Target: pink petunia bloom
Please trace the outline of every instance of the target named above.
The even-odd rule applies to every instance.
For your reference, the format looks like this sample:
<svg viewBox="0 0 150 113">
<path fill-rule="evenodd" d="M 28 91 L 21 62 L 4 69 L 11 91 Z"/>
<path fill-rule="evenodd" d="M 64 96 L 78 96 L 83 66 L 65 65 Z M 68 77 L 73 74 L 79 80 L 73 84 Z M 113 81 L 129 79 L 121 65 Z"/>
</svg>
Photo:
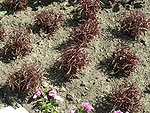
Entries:
<svg viewBox="0 0 150 113">
<path fill-rule="evenodd" d="M 55 97 L 54 97 L 56 100 L 56 102 L 63 102 L 63 99 L 59 96 L 55 95 Z"/>
<path fill-rule="evenodd" d="M 50 85 L 51 91 L 52 92 L 56 92 L 54 89 L 53 85 Z"/>
<path fill-rule="evenodd" d="M 113 113 L 124 113 L 119 110 L 118 110 Z"/>
<path fill-rule="evenodd" d="M 40 93 L 42 92 L 38 91 L 34 94 L 33 99 L 35 99 L 42 94 Z"/>
<path fill-rule="evenodd" d="M 54 96 L 52 97 L 56 96 L 56 92 L 49 92 L 48 95 L 50 96 Z"/>
<path fill-rule="evenodd" d="M 84 104 L 84 108 L 88 110 L 89 111 L 91 111 L 93 108 L 94 110 L 94 108 L 86 103 L 82 103 Z"/>
<path fill-rule="evenodd" d="M 52 97 L 56 96 L 56 92 L 53 87 L 53 85 L 50 85 L 51 91 L 47 94 L 50 96 L 54 96 Z"/>
<path fill-rule="evenodd" d="M 76 109 L 77 108 L 72 108 L 72 110 L 68 113 L 75 113 Z"/>
</svg>

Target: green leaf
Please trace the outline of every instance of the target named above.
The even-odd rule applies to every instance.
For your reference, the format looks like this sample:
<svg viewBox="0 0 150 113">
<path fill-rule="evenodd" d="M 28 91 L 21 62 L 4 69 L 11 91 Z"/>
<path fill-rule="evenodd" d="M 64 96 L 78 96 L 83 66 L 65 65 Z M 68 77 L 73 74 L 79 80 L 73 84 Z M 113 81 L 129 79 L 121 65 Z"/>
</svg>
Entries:
<svg viewBox="0 0 150 113">
<path fill-rule="evenodd" d="M 0 16 L 2 16 L 6 14 L 8 12 L 6 11 L 0 11 Z"/>
</svg>

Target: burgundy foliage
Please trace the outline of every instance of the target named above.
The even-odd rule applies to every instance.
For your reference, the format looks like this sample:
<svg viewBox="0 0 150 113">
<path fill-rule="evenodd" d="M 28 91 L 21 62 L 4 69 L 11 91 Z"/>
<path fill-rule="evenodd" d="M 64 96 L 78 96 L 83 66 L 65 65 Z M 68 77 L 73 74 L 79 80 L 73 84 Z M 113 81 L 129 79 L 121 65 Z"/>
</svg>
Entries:
<svg viewBox="0 0 150 113">
<path fill-rule="evenodd" d="M 103 3 L 99 0 L 80 0 L 79 3 L 80 4 L 79 8 L 81 12 L 81 17 L 86 20 L 88 20 L 90 18 L 94 20 L 95 18 L 96 20 L 96 15 L 99 9 Z"/>
<path fill-rule="evenodd" d="M 27 94 L 31 94 L 32 95 L 36 90 L 37 92 L 37 89 L 41 87 L 43 79 L 43 76 L 46 74 L 43 69 L 37 66 L 35 66 L 32 64 L 26 63 L 22 65 L 21 69 L 20 69 L 17 71 L 9 74 L 8 85 L 9 90 L 17 93 Z"/>
<path fill-rule="evenodd" d="M 133 53 L 132 54 L 129 50 L 131 49 L 125 46 L 126 47 L 121 46 L 123 47 L 116 48 L 114 52 L 113 51 L 112 59 L 112 63 L 114 71 L 118 73 L 124 73 L 128 75 L 130 74 L 130 72 L 134 71 L 136 69 L 139 59 L 135 54 L 135 52 Z"/>
<path fill-rule="evenodd" d="M 121 16 L 118 18 L 120 18 L 119 20 L 121 33 L 122 31 L 123 33 L 128 35 L 129 36 L 134 39 L 139 37 L 139 35 L 145 34 L 146 31 L 150 30 L 150 19 L 147 19 L 144 14 L 140 11 L 136 10 L 130 10 L 130 11 L 122 13 L 118 16 Z"/>
<path fill-rule="evenodd" d="M 141 104 L 140 99 L 144 96 L 141 93 L 141 92 L 137 86 L 137 85 L 130 81 L 130 82 L 127 80 L 123 80 L 125 81 L 121 84 L 115 87 L 114 88 L 108 95 L 109 99 L 108 103 L 109 105 L 110 106 L 111 106 L 113 110 L 115 110 L 119 109 L 124 113 L 128 111 L 130 113 L 135 113 L 137 112 L 139 107 L 143 105 Z"/>
<path fill-rule="evenodd" d="M 99 37 L 100 32 L 99 34 L 98 23 L 96 20 L 92 20 L 90 19 L 86 21 L 84 22 L 86 23 L 79 25 L 81 26 L 75 27 L 73 28 L 70 34 L 70 36 L 74 39 L 72 40 L 76 43 L 85 43 L 85 44 L 95 37 L 97 34 Z"/>
<path fill-rule="evenodd" d="M 33 48 L 31 41 L 30 32 L 31 32 L 30 28 L 29 30 L 25 30 L 24 28 L 20 28 L 19 30 L 14 30 L 10 36 L 10 39 L 6 42 L 5 49 L 5 54 L 9 53 L 16 57 L 19 56 L 24 56 L 29 54 L 29 52 L 30 54 Z"/>
<path fill-rule="evenodd" d="M 4 39 L 3 35 L 5 32 L 3 27 L 1 23 L 0 25 L 0 40 L 3 41 Z"/>
<path fill-rule="evenodd" d="M 88 64 L 90 60 L 89 61 L 88 56 L 87 54 L 82 47 L 82 45 L 74 45 L 70 47 L 65 50 L 64 51 L 64 52 L 61 56 L 60 61 L 61 65 L 61 69 L 63 69 L 64 70 L 66 75 L 64 76 L 70 78 L 72 75 L 77 73 L 80 72 L 81 69 Z"/>
<path fill-rule="evenodd" d="M 25 10 L 27 8 L 28 0 L 6 0 L 6 3 L 10 9 L 15 11 L 20 10 Z"/>
<path fill-rule="evenodd" d="M 53 34 L 54 36 L 54 34 L 58 29 L 62 23 L 62 14 L 57 14 L 53 11 L 49 11 L 51 10 L 47 11 L 42 11 L 40 14 L 35 17 L 36 19 L 36 24 L 43 28 L 45 30 L 46 30 L 47 33 L 52 36 Z"/>
</svg>

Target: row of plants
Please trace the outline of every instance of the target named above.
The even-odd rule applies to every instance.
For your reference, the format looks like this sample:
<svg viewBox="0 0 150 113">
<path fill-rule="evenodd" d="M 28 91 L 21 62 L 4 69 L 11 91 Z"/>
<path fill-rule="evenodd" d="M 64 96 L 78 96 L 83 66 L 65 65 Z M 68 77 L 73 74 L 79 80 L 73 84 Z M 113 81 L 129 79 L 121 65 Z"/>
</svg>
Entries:
<svg viewBox="0 0 150 113">
<path fill-rule="evenodd" d="M 41 90 L 42 85 L 43 87 L 44 78 L 47 74 L 44 70 L 43 68 L 34 65 L 29 63 L 26 63 L 17 71 L 9 74 L 9 77 L 7 85 L 8 85 L 9 91 L 17 93 L 21 93 L 20 94 L 25 96 L 27 95 L 32 96 L 33 94 L 33 99 L 38 99 L 37 103 L 38 107 L 39 110 L 43 113 L 57 113 L 57 105 L 60 104 L 58 103 L 63 101 L 63 99 L 59 96 L 58 96 L 56 91 L 53 86 L 50 86 L 49 90 L 44 90 L 46 89 Z M 138 108 L 143 105 L 142 104 L 140 101 L 140 100 L 143 96 L 140 90 L 136 84 L 126 79 L 120 84 L 115 86 L 112 91 L 107 94 L 106 94 L 108 98 L 107 99 L 105 105 L 106 103 L 109 107 L 111 113 L 119 113 L 115 111 L 117 111 L 120 110 L 125 113 L 125 111 L 131 113 L 137 112 L 137 108 Z M 95 110 L 94 109 L 94 108 L 86 103 L 82 104 L 85 106 L 77 108 L 72 108 L 72 111 L 69 113 L 87 113 L 87 111 Z"/>
<path fill-rule="evenodd" d="M 78 8 L 80 13 L 83 24 L 73 28 L 70 34 L 71 39 L 72 37 L 73 45 L 65 49 L 63 53 L 60 57 L 60 65 L 61 69 L 65 72 L 64 77 L 70 78 L 77 73 L 84 67 L 89 64 L 90 59 L 88 56 L 87 52 L 83 49 L 91 39 L 93 39 L 96 35 L 100 36 L 98 25 L 98 23 L 96 19 L 96 15 L 100 8 L 102 3 L 98 0 L 81 0 L 78 2 L 79 6 Z M 34 98 L 41 95 L 39 102 L 43 103 L 40 108 L 42 113 L 57 113 L 56 106 L 58 100 L 62 101 L 62 99 L 57 96 L 55 91 L 53 87 L 48 91 L 44 91 L 40 92 L 39 89 L 42 85 L 43 76 L 47 74 L 40 68 L 31 64 L 24 64 L 20 70 L 13 73 L 9 74 L 9 78 L 8 85 L 10 91 L 19 92 L 26 95 L 32 95 L 35 91 Z M 110 98 L 109 99 L 107 104 L 110 105 L 110 112 L 115 113 L 127 112 L 132 113 L 139 111 L 137 108 L 141 106 L 140 99 L 143 97 L 137 85 L 132 83 L 126 80 L 121 84 L 116 86 L 112 92 L 106 95 Z M 133 39 L 137 39 L 141 34 L 145 34 L 150 28 L 150 19 L 147 19 L 143 13 L 137 10 L 131 10 L 120 14 L 120 18 L 118 21 L 120 25 L 120 32 L 126 34 Z M 21 28 L 18 30 L 14 30 L 10 36 L 10 40 L 5 40 L 5 37 L 3 36 L 4 30 L 1 30 L 1 41 L 6 41 L 5 49 L 5 53 L 11 53 L 14 57 L 20 56 L 24 56 L 32 52 L 33 47 L 31 41 L 30 33 L 32 28 L 29 27 L 27 30 Z M 135 52 L 130 52 L 130 47 L 120 47 L 115 49 L 112 55 L 111 60 L 112 68 L 115 73 L 122 73 L 129 76 L 131 72 L 135 70 L 138 64 L 139 60 Z M 58 14 L 53 11 L 48 11 L 44 11 L 39 14 L 35 16 L 36 24 L 43 28 L 50 36 L 53 36 L 62 23 L 63 14 Z M 80 108 L 73 108 L 70 113 L 87 113 L 85 112 L 95 109 L 84 102 L 84 106 Z M 12 6 L 17 8 L 19 3 Z"/>
</svg>

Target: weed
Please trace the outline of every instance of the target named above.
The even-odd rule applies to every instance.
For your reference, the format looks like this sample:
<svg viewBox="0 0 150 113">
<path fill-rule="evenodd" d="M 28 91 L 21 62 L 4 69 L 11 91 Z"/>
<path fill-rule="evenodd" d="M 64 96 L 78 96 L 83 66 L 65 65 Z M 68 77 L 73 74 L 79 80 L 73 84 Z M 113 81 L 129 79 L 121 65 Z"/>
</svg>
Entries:
<svg viewBox="0 0 150 113">
<path fill-rule="evenodd" d="M 57 31 L 55 30 L 59 30 L 58 29 L 62 23 L 62 14 L 57 14 L 53 11 L 49 11 L 51 10 L 47 11 L 42 11 L 39 15 L 35 16 L 36 22 L 36 24 L 43 28 L 44 28 L 44 31 L 45 29 L 47 33 L 52 36 Z"/>
<path fill-rule="evenodd" d="M 137 10 L 132 10 L 124 12 L 120 14 L 119 15 L 119 20 L 121 33 L 122 31 L 125 34 L 129 36 L 133 39 L 135 39 L 139 37 L 139 35 L 145 34 L 146 31 L 150 30 L 150 19 L 147 19 L 143 13 L 141 11 Z"/>
<path fill-rule="evenodd" d="M 79 9 L 81 12 L 81 17 L 86 20 L 88 20 L 90 18 L 94 20 L 95 18 L 96 20 L 96 15 L 98 11 L 101 6 L 101 4 L 104 4 L 99 0 L 80 0 L 79 3 L 80 4 Z"/>
<path fill-rule="evenodd" d="M 95 20 L 90 19 L 86 21 L 85 22 L 85 23 L 80 25 L 80 26 L 73 28 L 70 34 L 70 36 L 74 39 L 72 40 L 76 43 L 85 43 L 86 44 L 90 40 L 94 38 L 94 36 L 98 35 L 99 36 L 98 22 Z"/>
<path fill-rule="evenodd" d="M 14 30 L 10 36 L 10 39 L 6 42 L 5 49 L 5 54 L 11 53 L 12 55 L 16 57 L 19 56 L 24 56 L 29 54 L 29 52 L 30 54 L 33 48 L 31 41 L 31 37 L 29 35 L 31 31 L 30 32 L 30 28 L 29 30 L 25 30 L 24 28 L 20 28 L 19 30 Z"/>
<path fill-rule="evenodd" d="M 124 73 L 128 75 L 130 74 L 130 72 L 134 71 L 136 69 L 139 59 L 135 54 L 135 52 L 133 53 L 132 54 L 129 50 L 131 49 L 125 46 L 121 46 L 121 47 L 116 48 L 114 52 L 113 53 L 112 58 L 112 62 L 113 68 L 116 73 Z"/>
<path fill-rule="evenodd" d="M 72 75 L 78 73 L 84 66 L 88 64 L 89 60 L 87 54 L 82 47 L 82 45 L 74 45 L 70 47 L 65 50 L 64 51 L 64 52 L 61 56 L 60 63 L 61 61 L 61 67 L 65 72 L 66 75 L 65 76 L 70 78 Z"/>
<path fill-rule="evenodd" d="M 8 6 L 10 10 L 16 11 L 21 10 L 25 10 L 27 8 L 28 0 L 7 0 L 5 1 L 7 6 Z"/>
<path fill-rule="evenodd" d="M 21 68 L 17 71 L 9 74 L 8 85 L 9 90 L 15 92 L 20 93 L 24 95 L 25 94 L 31 94 L 36 91 L 39 87 L 41 87 L 43 79 L 43 77 L 46 73 L 43 70 L 43 69 L 37 66 L 32 65 L 34 64 L 24 63 L 26 64 L 23 64 Z"/>
<path fill-rule="evenodd" d="M 143 96 L 140 91 L 136 84 L 132 83 L 134 82 L 129 81 L 126 79 L 125 79 L 122 84 L 119 85 L 113 88 L 113 90 L 108 94 L 109 100 L 109 102 L 108 102 L 111 107 L 112 107 L 112 111 L 118 110 L 118 109 L 125 113 L 126 112 L 128 111 L 129 113 L 133 113 L 137 112 L 139 107 L 143 105 L 141 104 L 140 100 Z"/>
</svg>

